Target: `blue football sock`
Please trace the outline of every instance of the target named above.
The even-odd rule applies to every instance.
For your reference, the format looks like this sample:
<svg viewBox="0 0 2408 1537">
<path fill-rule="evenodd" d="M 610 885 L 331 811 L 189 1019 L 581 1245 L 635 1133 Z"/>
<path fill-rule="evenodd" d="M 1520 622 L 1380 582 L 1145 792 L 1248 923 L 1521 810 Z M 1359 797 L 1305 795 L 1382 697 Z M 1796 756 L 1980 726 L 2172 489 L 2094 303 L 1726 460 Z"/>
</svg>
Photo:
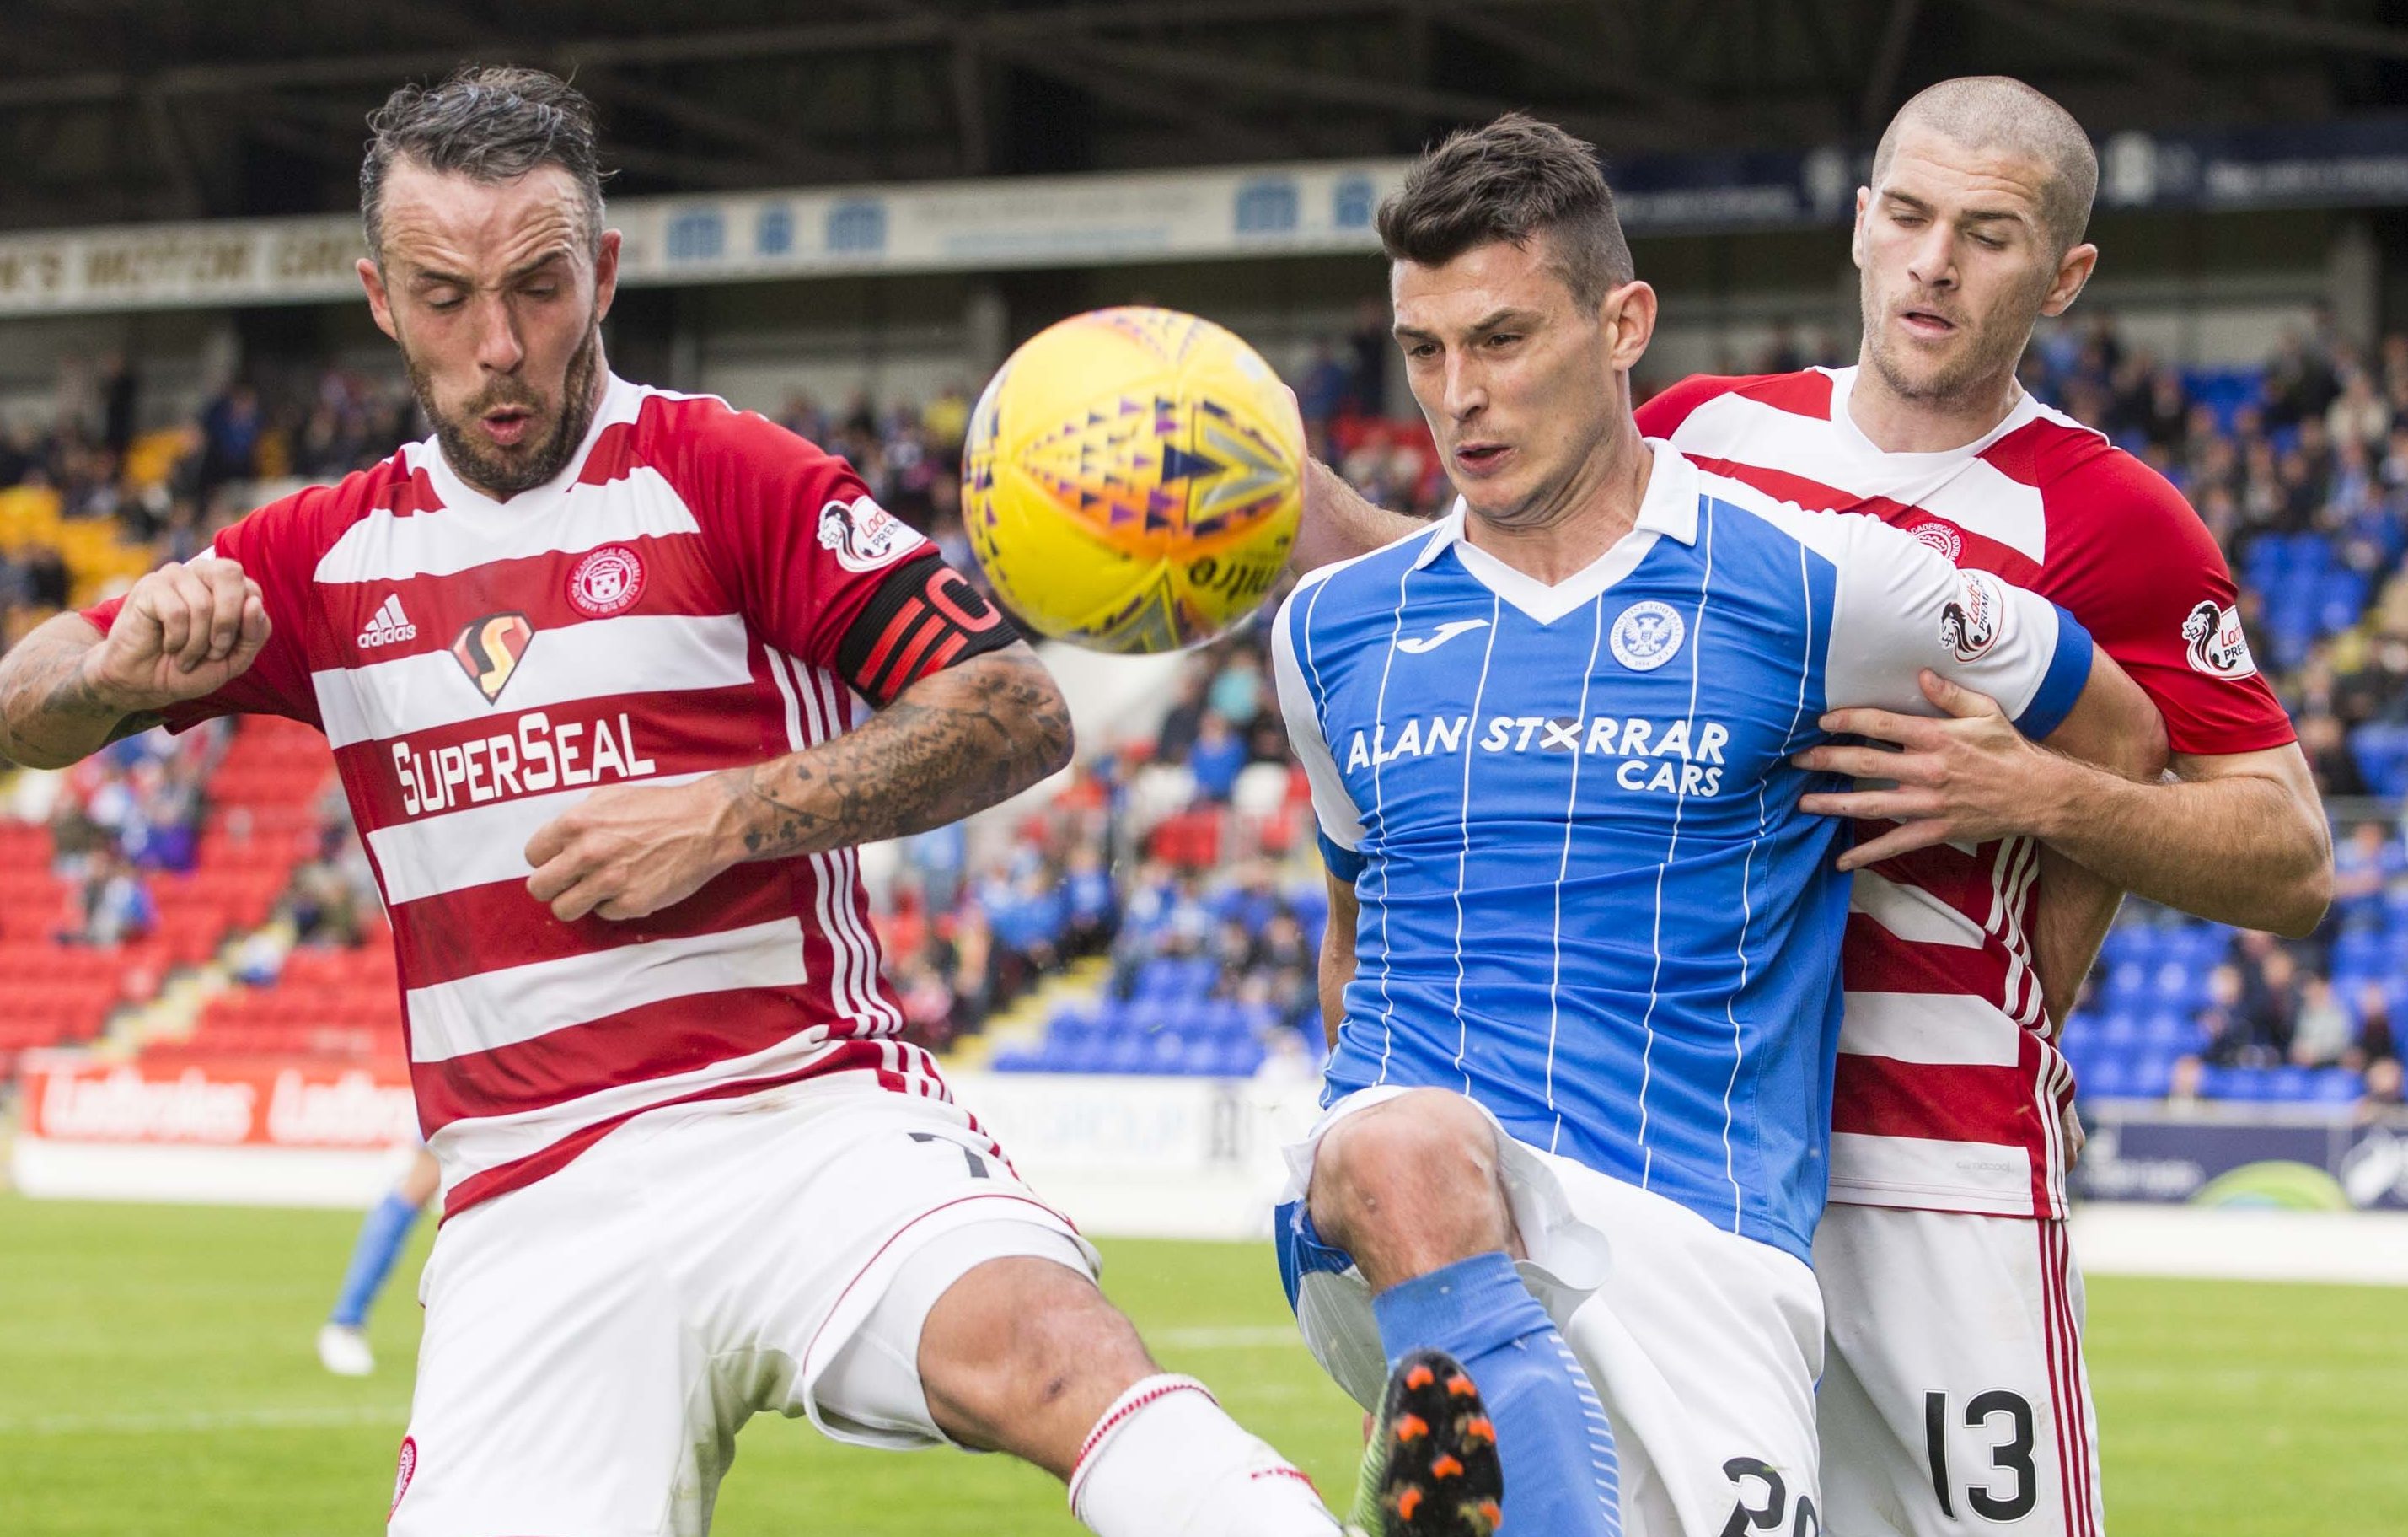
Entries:
<svg viewBox="0 0 2408 1537">
<path fill-rule="evenodd" d="M 1418 1348 L 1441 1348 L 1461 1363 L 1480 1389 L 1497 1431 L 1504 1485 L 1505 1530 L 1570 1537 L 1620 1537 L 1618 1467 L 1611 1429 L 1594 1388 L 1543 1308 L 1524 1286 L 1511 1258 L 1500 1251 L 1473 1257 L 1390 1288 L 1373 1300 L 1383 1348 L 1392 1372 L 1404 1356 Z"/>
<path fill-rule="evenodd" d="M 364 1219 L 331 1320 L 337 1324 L 355 1328 L 363 1325 L 370 1306 L 397 1261 L 421 1208 L 390 1192 Z"/>
</svg>

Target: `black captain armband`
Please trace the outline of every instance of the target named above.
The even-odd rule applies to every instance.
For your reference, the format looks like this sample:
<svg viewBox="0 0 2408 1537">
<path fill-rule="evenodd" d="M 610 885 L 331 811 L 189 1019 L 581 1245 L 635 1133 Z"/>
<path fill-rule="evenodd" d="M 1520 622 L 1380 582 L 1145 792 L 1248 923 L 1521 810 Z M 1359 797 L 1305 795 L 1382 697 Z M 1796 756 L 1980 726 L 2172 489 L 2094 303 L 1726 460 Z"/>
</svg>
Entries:
<svg viewBox="0 0 2408 1537">
<path fill-rule="evenodd" d="M 913 682 L 968 657 L 1003 649 L 1021 639 L 1014 625 L 963 576 L 933 553 L 901 564 L 882 581 L 843 637 L 838 651 L 838 668 L 853 688 L 882 708 Z"/>
</svg>

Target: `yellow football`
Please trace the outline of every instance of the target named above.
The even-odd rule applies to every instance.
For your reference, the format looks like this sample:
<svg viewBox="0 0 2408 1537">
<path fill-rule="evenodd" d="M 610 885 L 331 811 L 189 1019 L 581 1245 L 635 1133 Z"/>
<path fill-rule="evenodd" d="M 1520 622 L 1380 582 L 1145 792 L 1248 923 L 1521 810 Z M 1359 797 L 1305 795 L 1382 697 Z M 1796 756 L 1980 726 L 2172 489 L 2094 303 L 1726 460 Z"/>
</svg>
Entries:
<svg viewBox="0 0 2408 1537">
<path fill-rule="evenodd" d="M 998 594 L 1018 616 L 1044 634 L 1110 653 L 1155 653 L 1201 644 L 1243 621 L 1262 604 L 1285 567 L 1299 518 L 1304 445 L 1299 419 L 1272 368 L 1238 337 L 1213 323 L 1168 309 L 1118 307 L 1068 318 L 1024 342 L 991 381 L 972 413 L 964 451 L 963 511 L 975 554 Z"/>
</svg>

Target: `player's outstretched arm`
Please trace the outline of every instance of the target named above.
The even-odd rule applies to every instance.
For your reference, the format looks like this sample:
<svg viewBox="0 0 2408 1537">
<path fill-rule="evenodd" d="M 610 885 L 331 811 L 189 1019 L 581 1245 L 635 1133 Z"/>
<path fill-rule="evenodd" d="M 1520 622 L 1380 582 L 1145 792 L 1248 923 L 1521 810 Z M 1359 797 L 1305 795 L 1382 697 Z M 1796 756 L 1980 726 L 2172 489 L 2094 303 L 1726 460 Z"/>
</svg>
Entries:
<svg viewBox="0 0 2408 1537">
<path fill-rule="evenodd" d="M 1290 557 L 1291 569 L 1300 574 L 1378 549 L 1426 525 L 1418 519 L 1381 508 L 1366 499 L 1330 467 L 1317 460 L 1307 460 L 1303 480 L 1302 518 Z"/>
<path fill-rule="evenodd" d="M 1842 863 L 1851 869 L 1942 840 L 1977 841 L 2011 835 L 2034 836 L 2111 889 L 2128 891 L 2211 920 L 2296 936 L 2314 930 L 2331 897 L 2329 836 L 2312 778 L 2297 746 L 2220 757 L 2164 757 L 2162 723 L 2151 708 L 2145 738 L 2113 724 L 2123 712 L 2090 697 L 2102 678 L 2139 691 L 2101 653 L 2081 702 L 2042 751 L 2016 736 L 1988 698 L 1926 673 L 1926 693 L 1949 717 L 1932 721 L 1879 711 L 1839 711 L 1826 717 L 1826 728 L 1899 744 L 1897 754 L 1859 748 L 1817 747 L 1799 756 L 1801 767 L 1895 780 L 1898 789 L 1808 796 L 1800 808 L 1824 814 L 1912 818 L 1908 825 L 1848 852 Z M 2043 888 L 2042 981 L 2053 1000 L 2077 984 L 2088 962 L 2082 936 L 2112 917 L 2112 909 L 2051 912 Z M 2170 781 L 2149 770 L 2146 745 L 2174 771 Z"/>
<path fill-rule="evenodd" d="M 1068 706 L 1051 675 L 1025 641 L 976 657 L 918 681 L 854 732 L 786 757 L 719 777 L 732 807 L 731 827 L 746 859 L 767 859 L 830 850 L 929 830 L 998 803 L 1069 764 L 1075 744 Z"/>
<path fill-rule="evenodd" d="M 249 669 L 269 639 L 271 628 L 260 587 L 232 560 L 205 557 L 163 567 L 136 582 L 106 635 L 80 615 L 67 612 L 47 621 L 0 658 L 0 759 L 36 768 L 64 768 L 114 740 L 158 725 L 166 706 L 212 695 Z"/>
<path fill-rule="evenodd" d="M 608 919 L 637 918 L 675 904 L 736 863 L 820 853 L 927 830 L 996 804 L 1068 764 L 1075 744 L 1068 706 L 1050 674 L 1025 641 L 971 657 L 911 683 L 877 715 L 849 733 L 785 756 L 672 787 L 637 785 L 601 789 L 538 832 L 527 845 L 530 893 L 566 921 L 595 912 Z"/>
</svg>

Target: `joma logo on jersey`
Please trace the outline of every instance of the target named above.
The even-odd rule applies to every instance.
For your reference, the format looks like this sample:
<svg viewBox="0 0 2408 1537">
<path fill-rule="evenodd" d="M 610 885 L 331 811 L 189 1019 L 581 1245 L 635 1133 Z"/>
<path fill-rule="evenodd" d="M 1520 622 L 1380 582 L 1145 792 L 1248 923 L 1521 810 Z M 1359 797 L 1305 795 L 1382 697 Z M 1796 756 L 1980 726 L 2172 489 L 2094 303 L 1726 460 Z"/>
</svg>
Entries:
<svg viewBox="0 0 2408 1537">
<path fill-rule="evenodd" d="M 1346 763 L 1346 770 L 1384 766 L 1401 759 L 1464 752 L 1468 744 L 1485 754 L 1550 753 L 1619 757 L 1614 779 L 1626 790 L 1713 796 L 1718 793 L 1729 732 L 1722 724 L 1676 719 L 1665 723 L 1645 718 L 1492 716 L 1475 740 L 1467 714 L 1448 717 L 1407 718 L 1390 740 L 1387 725 L 1352 734 Z"/>
<path fill-rule="evenodd" d="M 510 730 L 424 752 L 414 752 L 403 741 L 391 744 L 405 815 L 411 817 L 513 797 L 652 774 L 656 763 L 638 753 L 627 714 L 554 724 L 546 711 L 522 713 Z"/>
</svg>

